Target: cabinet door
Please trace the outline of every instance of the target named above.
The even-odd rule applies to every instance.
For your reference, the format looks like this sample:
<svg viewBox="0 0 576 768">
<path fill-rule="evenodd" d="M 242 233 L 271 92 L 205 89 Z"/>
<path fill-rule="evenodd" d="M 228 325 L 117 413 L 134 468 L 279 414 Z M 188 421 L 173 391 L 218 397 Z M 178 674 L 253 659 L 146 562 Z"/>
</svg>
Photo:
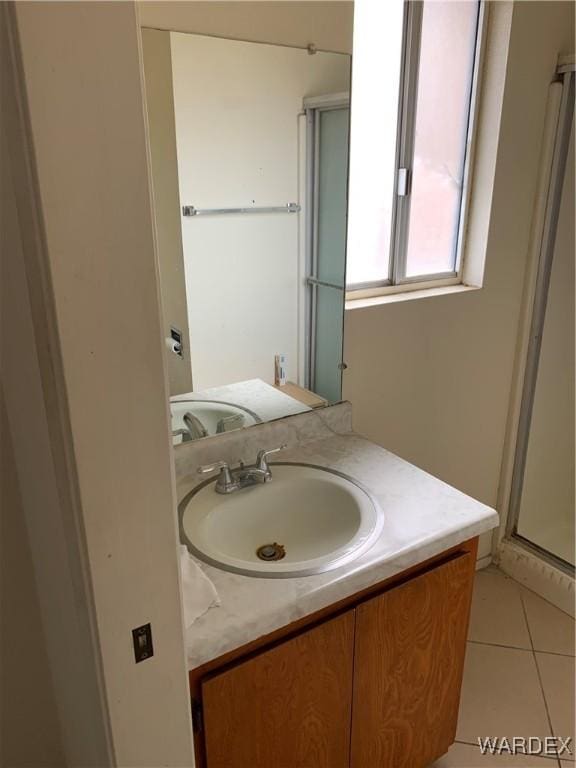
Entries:
<svg viewBox="0 0 576 768">
<path fill-rule="evenodd" d="M 207 762 L 208 768 L 343 768 L 349 764 L 354 628 L 354 610 L 342 615 L 281 644 L 203 682 L 202 695 Z"/>
<path fill-rule="evenodd" d="M 447 751 L 455 737 L 473 577 L 474 561 L 470 554 L 463 554 L 359 606 L 356 610 L 356 621 L 351 768 L 424 768 Z"/>
</svg>

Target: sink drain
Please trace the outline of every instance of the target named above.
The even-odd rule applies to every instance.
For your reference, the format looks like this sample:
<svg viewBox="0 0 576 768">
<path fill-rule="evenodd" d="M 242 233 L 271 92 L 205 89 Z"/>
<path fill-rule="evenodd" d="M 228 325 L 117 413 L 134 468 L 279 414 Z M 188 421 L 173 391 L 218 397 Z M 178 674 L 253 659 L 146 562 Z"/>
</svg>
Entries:
<svg viewBox="0 0 576 768">
<path fill-rule="evenodd" d="M 264 561 L 278 561 L 285 557 L 286 552 L 284 546 L 276 543 L 261 545 L 256 551 L 257 557 Z"/>
</svg>

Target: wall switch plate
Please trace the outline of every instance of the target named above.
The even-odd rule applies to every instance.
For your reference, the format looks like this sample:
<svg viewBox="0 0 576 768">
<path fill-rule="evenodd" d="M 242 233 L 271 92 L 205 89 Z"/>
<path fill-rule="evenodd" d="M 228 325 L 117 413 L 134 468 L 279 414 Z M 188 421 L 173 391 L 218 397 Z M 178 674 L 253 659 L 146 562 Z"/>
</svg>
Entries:
<svg viewBox="0 0 576 768">
<path fill-rule="evenodd" d="M 151 657 L 154 653 L 152 640 L 151 625 L 150 623 L 136 628 L 132 630 L 133 644 L 136 664 Z"/>
</svg>

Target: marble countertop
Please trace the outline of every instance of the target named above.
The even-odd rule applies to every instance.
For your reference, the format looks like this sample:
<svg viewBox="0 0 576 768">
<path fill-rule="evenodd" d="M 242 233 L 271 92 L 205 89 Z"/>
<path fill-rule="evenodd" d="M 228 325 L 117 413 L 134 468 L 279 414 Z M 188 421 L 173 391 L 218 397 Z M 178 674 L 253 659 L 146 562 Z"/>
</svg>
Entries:
<svg viewBox="0 0 576 768">
<path fill-rule="evenodd" d="M 191 669 L 394 575 L 466 540 L 490 530 L 498 525 L 498 516 L 495 511 L 351 431 L 338 431 L 329 427 L 321 429 L 322 437 L 291 445 L 282 454 L 282 461 L 300 461 L 333 468 L 352 476 L 365 485 L 378 500 L 385 517 L 382 534 L 371 549 L 354 562 L 319 575 L 285 579 L 266 579 L 237 575 L 200 563 L 201 568 L 213 582 L 221 600 L 221 605 L 210 609 L 186 630 L 188 664 Z M 179 498 L 183 497 L 198 481 L 188 472 L 179 482 Z M 345 423 L 340 416 L 340 430 Z"/>
<path fill-rule="evenodd" d="M 312 410 L 308 406 L 260 379 L 252 379 L 244 381 L 173 396 L 171 400 L 176 402 L 180 400 L 213 400 L 226 402 L 248 408 L 259 416 L 264 422 Z"/>
</svg>

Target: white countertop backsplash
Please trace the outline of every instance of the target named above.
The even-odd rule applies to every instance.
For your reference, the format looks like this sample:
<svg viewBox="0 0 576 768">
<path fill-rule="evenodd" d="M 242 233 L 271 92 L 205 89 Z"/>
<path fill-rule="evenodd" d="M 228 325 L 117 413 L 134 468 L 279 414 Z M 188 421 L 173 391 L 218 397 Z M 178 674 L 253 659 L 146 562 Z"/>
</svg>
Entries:
<svg viewBox="0 0 576 768">
<path fill-rule="evenodd" d="M 200 481 L 197 466 L 220 459 L 235 463 L 239 460 L 253 461 L 258 450 L 288 443 L 278 460 L 304 462 L 332 468 L 358 479 L 376 498 L 385 516 L 383 532 L 372 548 L 354 562 L 319 575 L 285 579 L 265 579 L 238 575 L 201 563 L 201 568 L 212 581 L 221 600 L 220 607 L 212 608 L 192 625 L 186 632 L 188 663 L 191 669 L 368 587 L 497 526 L 499 517 L 495 511 L 351 431 L 351 407 L 349 402 L 187 444 L 175 451 L 179 501 Z"/>
</svg>

